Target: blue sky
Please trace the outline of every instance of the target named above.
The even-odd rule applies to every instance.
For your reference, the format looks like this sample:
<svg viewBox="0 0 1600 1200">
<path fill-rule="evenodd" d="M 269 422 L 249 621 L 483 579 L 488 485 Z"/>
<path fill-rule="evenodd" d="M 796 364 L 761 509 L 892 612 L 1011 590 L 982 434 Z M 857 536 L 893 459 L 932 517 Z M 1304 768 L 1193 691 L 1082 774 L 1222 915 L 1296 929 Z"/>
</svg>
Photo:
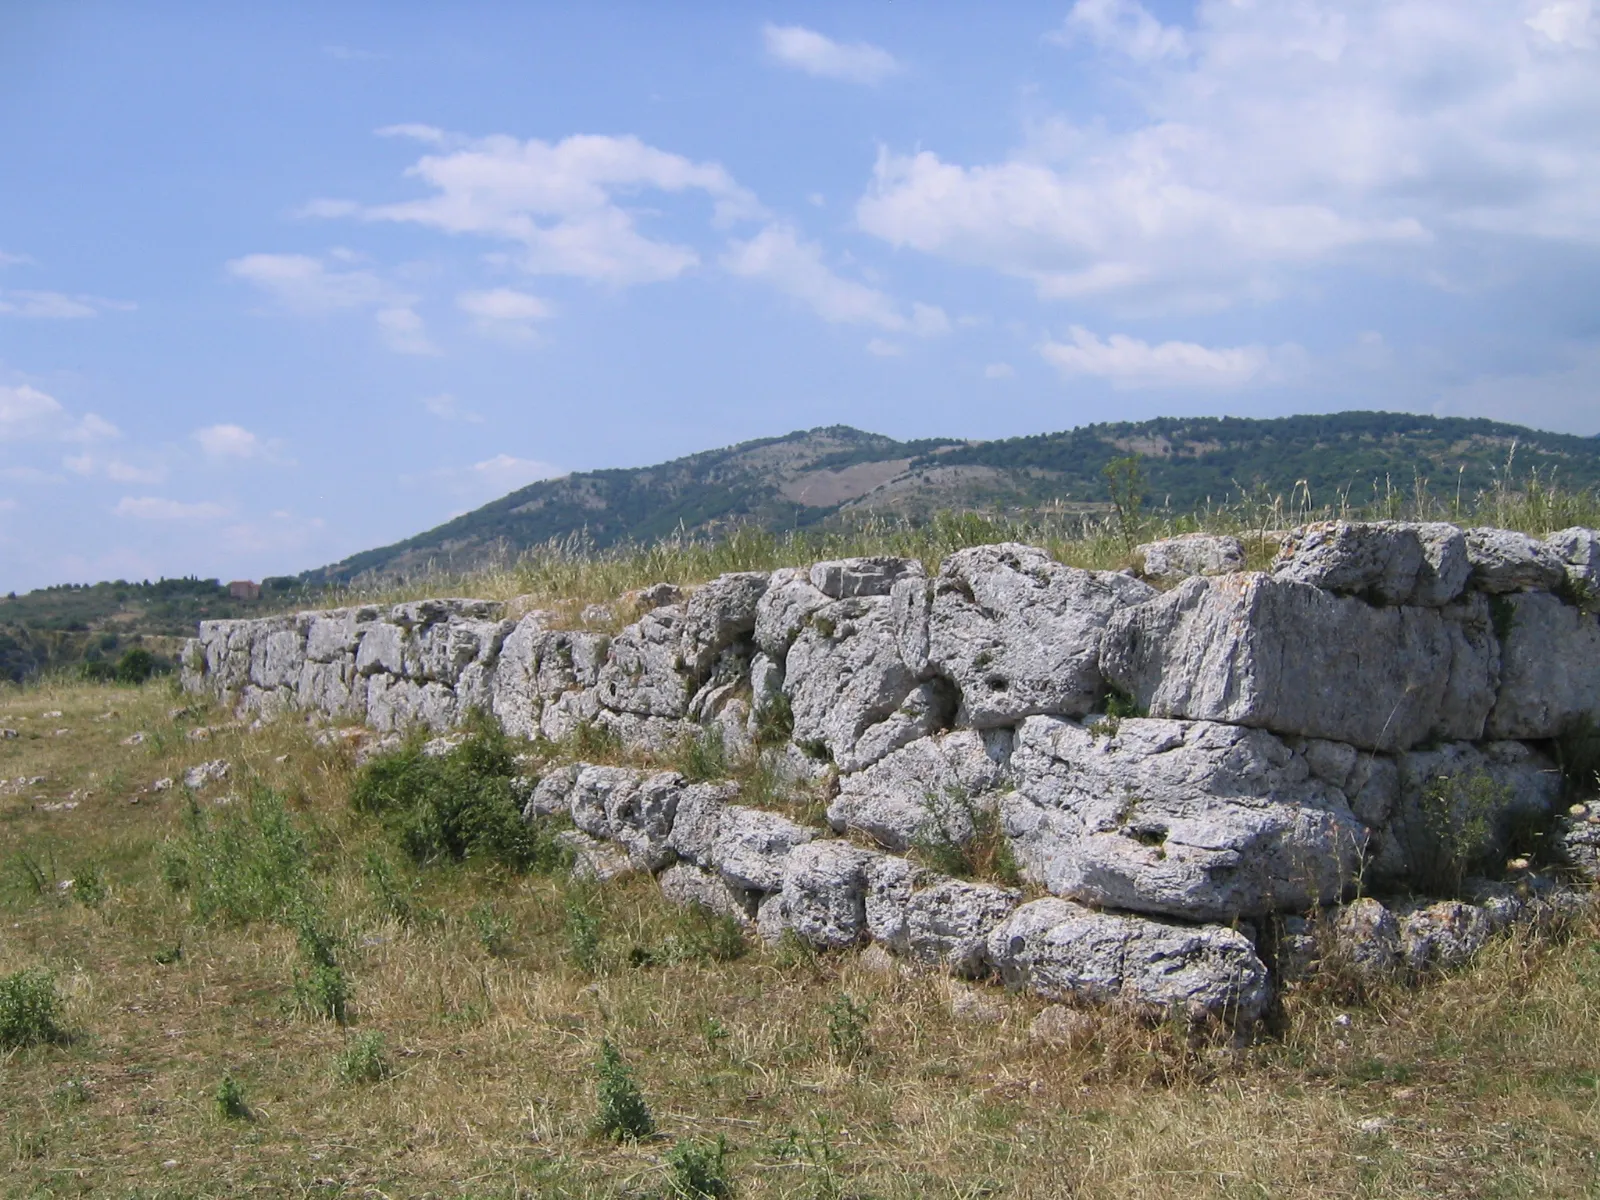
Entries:
<svg viewBox="0 0 1600 1200">
<path fill-rule="evenodd" d="M 254 578 L 306 568 L 412 534 L 541 476 L 594 467 L 640 465 L 739 440 L 841 421 L 893 435 L 993 438 L 1159 414 L 1273 415 L 1360 407 L 1485 416 L 1587 435 L 1600 433 L 1600 7 L 1592 0 L 1010 4 L 424 4 L 220 5 L 11 1 L 0 22 L 0 589 L 183 573 Z"/>
</svg>

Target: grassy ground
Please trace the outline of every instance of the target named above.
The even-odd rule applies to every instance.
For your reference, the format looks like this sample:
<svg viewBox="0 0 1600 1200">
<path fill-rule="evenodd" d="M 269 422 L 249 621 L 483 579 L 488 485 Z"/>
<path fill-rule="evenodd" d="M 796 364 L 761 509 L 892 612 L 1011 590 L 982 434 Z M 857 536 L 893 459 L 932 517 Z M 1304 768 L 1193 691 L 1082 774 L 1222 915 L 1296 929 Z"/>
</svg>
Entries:
<svg viewBox="0 0 1600 1200">
<path fill-rule="evenodd" d="M 73 684 L 0 691 L 0 725 L 20 731 L 0 751 L 0 976 L 41 966 L 54 973 L 64 1037 L 0 1052 L 0 1192 L 8 1196 L 660 1196 L 691 1180 L 683 1146 L 701 1149 L 701 1184 L 723 1179 L 739 1197 L 1535 1197 L 1600 1195 L 1600 929 L 1584 926 L 1559 945 L 1501 940 L 1471 968 L 1414 991 L 1387 991 L 1360 1002 L 1316 990 L 1290 993 L 1275 1034 L 1246 1049 L 1187 1045 L 1171 1031 L 1107 1021 L 1080 1047 L 1035 1045 L 1027 1030 L 1042 1001 L 980 987 L 977 1014 L 948 981 L 875 971 L 864 956 L 730 946 L 703 922 L 664 903 L 648 878 L 583 892 L 554 874 L 514 875 L 476 864 L 416 868 L 348 803 L 353 772 L 345 750 L 319 747 L 295 722 L 189 740 L 188 729 L 226 724 L 218 712 L 168 713 L 182 702 L 156 684 L 140 689 Z M 289 813 L 279 837 L 303 852 L 304 887 L 350 991 L 345 1025 L 295 1007 L 311 961 L 290 917 L 238 921 L 197 911 L 193 861 L 189 892 L 168 886 L 176 850 L 194 846 L 186 791 L 145 789 L 215 757 L 233 764 L 229 778 L 198 793 L 208 827 L 246 816 L 270 787 Z M 634 1143 L 597 1134 L 596 1062 L 606 1038 L 633 1072 L 658 1132 Z"/>
</svg>

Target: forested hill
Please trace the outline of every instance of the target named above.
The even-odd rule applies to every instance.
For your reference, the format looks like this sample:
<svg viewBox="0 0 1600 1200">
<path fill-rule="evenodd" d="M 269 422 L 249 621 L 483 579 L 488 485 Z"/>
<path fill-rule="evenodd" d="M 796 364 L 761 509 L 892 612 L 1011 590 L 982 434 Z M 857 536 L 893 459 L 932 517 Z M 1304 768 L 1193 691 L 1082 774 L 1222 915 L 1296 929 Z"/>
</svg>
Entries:
<svg viewBox="0 0 1600 1200">
<path fill-rule="evenodd" d="M 907 442 L 838 425 L 711 450 L 653 467 L 582 472 L 534 484 L 407 540 L 362 553 L 301 577 L 308 585 L 440 568 L 461 569 L 581 532 L 597 547 L 658 538 L 679 529 L 708 534 L 743 521 L 773 528 L 805 527 L 875 511 L 917 518 L 951 507 L 1018 511 L 1096 506 L 1107 498 L 1102 470 L 1114 457 L 1141 456 L 1150 502 L 1183 511 L 1257 492 L 1286 495 L 1303 485 L 1316 505 L 1335 503 L 1342 492 L 1358 505 L 1386 487 L 1409 493 L 1418 479 L 1426 479 L 1435 495 L 1473 497 L 1507 472 L 1524 484 L 1533 472 L 1566 488 L 1589 490 L 1600 486 L 1600 438 L 1556 434 L 1485 420 L 1365 412 L 1267 419 L 1164 418 L 1143 422 L 1093 425 L 1058 433 L 988 441 L 937 439 Z"/>
</svg>

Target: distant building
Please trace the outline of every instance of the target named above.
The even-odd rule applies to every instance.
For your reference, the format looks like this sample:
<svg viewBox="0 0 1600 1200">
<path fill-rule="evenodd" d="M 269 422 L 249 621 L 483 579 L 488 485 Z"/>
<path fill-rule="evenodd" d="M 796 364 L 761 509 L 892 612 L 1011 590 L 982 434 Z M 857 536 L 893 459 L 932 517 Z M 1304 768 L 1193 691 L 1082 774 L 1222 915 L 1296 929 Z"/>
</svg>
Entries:
<svg viewBox="0 0 1600 1200">
<path fill-rule="evenodd" d="M 242 580 L 230 582 L 227 586 L 230 597 L 237 600 L 248 601 L 254 601 L 259 599 L 261 595 L 261 585 L 253 581 Z"/>
</svg>

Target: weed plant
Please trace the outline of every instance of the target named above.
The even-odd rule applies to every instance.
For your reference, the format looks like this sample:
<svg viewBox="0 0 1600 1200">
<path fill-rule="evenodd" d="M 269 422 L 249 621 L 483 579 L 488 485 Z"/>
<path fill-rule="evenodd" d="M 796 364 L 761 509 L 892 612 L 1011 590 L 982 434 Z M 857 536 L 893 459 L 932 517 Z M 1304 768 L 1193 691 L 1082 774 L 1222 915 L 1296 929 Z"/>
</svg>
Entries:
<svg viewBox="0 0 1600 1200">
<path fill-rule="evenodd" d="M 870 1012 L 865 1003 L 857 1001 L 849 993 L 840 993 L 837 998 L 825 1007 L 829 1049 L 837 1060 L 848 1065 L 856 1065 L 870 1053 L 871 1047 L 868 1031 Z"/>
<path fill-rule="evenodd" d="M 665 1160 L 669 1175 L 668 1194 L 683 1200 L 719 1200 L 732 1194 L 732 1188 L 727 1176 L 726 1153 L 726 1138 L 719 1136 L 713 1143 L 679 1138 L 666 1153 Z"/>
<path fill-rule="evenodd" d="M 696 733 L 685 734 L 679 741 L 674 758 L 674 767 L 690 782 L 700 782 L 724 779 L 729 773 L 729 762 L 722 730 L 718 727 L 708 727 Z"/>
<path fill-rule="evenodd" d="M 41 968 L 28 968 L 0 978 L 0 1050 L 9 1050 L 42 1043 L 64 1041 L 64 1032 L 59 1023 L 61 1003 L 56 988 L 53 973 Z"/>
<path fill-rule="evenodd" d="M 947 875 L 991 881 L 1010 887 L 1020 886 L 1021 874 L 995 802 L 980 804 L 959 785 L 951 785 L 942 792 L 928 792 L 924 799 L 925 816 L 913 841 L 914 854 L 926 866 Z"/>
<path fill-rule="evenodd" d="M 655 1128 L 653 1117 L 630 1069 L 609 1039 L 602 1039 L 600 1053 L 596 1065 L 598 1111 L 595 1126 L 598 1133 L 614 1140 L 636 1141 L 651 1136 Z"/>
<path fill-rule="evenodd" d="M 217 1113 L 223 1120 L 246 1122 L 253 1120 L 254 1115 L 246 1100 L 243 1087 L 230 1072 L 223 1077 L 214 1094 L 214 1102 Z"/>
<path fill-rule="evenodd" d="M 493 958 L 507 957 L 512 951 L 511 926 L 510 918 L 499 911 L 492 903 L 483 902 L 470 909 L 467 915 L 484 953 Z"/>
<path fill-rule="evenodd" d="M 388 1059 L 383 1035 L 375 1030 L 367 1030 L 352 1036 L 336 1059 L 335 1073 L 342 1082 L 349 1084 L 374 1084 L 390 1077 L 392 1068 Z"/>
<path fill-rule="evenodd" d="M 1410 877 L 1421 894 L 1440 897 L 1457 897 L 1468 875 L 1494 871 L 1489 855 L 1497 840 L 1496 818 L 1506 809 L 1511 794 L 1509 789 L 1482 770 L 1431 779 L 1415 800 L 1394 820 L 1394 829 L 1410 869 Z"/>
</svg>

